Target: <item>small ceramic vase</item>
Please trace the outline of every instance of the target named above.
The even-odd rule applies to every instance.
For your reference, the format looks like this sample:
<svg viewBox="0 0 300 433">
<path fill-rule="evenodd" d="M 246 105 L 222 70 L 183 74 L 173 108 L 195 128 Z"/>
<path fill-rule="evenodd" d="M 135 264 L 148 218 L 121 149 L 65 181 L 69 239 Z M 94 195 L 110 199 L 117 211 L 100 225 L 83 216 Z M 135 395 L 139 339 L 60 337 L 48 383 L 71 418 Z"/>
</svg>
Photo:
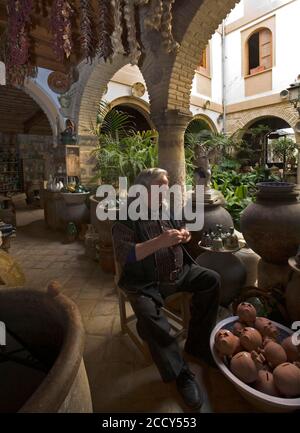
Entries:
<svg viewBox="0 0 300 433">
<path fill-rule="evenodd" d="M 221 238 L 215 238 L 214 240 L 213 238 L 212 245 L 212 250 L 217 251 L 221 250 L 222 248 L 223 250 L 223 243 Z"/>
</svg>

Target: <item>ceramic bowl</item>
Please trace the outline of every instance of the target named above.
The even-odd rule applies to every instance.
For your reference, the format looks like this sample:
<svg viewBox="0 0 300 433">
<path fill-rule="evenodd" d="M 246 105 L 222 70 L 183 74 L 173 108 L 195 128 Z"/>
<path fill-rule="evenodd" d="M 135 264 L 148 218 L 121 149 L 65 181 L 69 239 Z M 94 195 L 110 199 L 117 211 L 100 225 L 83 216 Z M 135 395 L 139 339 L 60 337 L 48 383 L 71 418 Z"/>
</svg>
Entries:
<svg viewBox="0 0 300 433">
<path fill-rule="evenodd" d="M 255 389 L 239 380 L 230 370 L 224 361 L 220 358 L 214 346 L 215 336 L 220 329 L 225 329 L 232 330 L 234 323 L 238 320 L 238 316 L 234 316 L 225 319 L 217 324 L 213 330 L 210 337 L 210 348 L 214 359 L 218 367 L 225 376 L 237 389 L 241 394 L 246 399 L 254 406 L 260 410 L 266 412 L 291 412 L 300 409 L 300 398 L 283 398 L 270 396 Z M 293 333 L 290 329 L 276 322 L 272 321 L 274 325 L 278 328 L 280 333 L 279 340 L 281 341 Z"/>
</svg>

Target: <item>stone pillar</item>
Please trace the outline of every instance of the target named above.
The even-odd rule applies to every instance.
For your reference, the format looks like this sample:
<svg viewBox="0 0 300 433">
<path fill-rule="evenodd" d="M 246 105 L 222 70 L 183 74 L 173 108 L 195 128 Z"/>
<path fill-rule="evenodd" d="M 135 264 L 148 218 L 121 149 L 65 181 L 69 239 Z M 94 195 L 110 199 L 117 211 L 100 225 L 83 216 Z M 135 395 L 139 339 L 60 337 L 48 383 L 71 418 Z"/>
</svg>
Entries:
<svg viewBox="0 0 300 433">
<path fill-rule="evenodd" d="M 297 175 L 297 179 L 298 189 L 300 189 L 300 133 L 299 133 L 295 131 L 295 134 L 296 142 L 298 145 L 299 150 L 298 153 L 298 160 Z"/>
<path fill-rule="evenodd" d="M 177 184 L 184 185 L 185 181 L 185 163 L 184 140 L 184 134 L 187 126 L 192 119 L 192 114 L 189 112 L 182 112 L 178 110 L 169 110 L 157 115 L 153 115 L 151 116 L 159 133 L 159 145 L 158 149 L 159 159 L 159 167 L 166 169 L 168 171 L 170 179 L 170 184 Z"/>
</svg>

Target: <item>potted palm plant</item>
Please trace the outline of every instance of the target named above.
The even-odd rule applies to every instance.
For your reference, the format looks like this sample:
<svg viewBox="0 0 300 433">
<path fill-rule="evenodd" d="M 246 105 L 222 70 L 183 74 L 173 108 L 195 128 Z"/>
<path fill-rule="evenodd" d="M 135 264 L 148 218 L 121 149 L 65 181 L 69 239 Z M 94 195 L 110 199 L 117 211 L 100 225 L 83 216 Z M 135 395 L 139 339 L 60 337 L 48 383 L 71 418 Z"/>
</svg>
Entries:
<svg viewBox="0 0 300 433">
<path fill-rule="evenodd" d="M 158 158 L 157 147 L 157 135 L 156 131 L 150 131 L 139 132 L 135 131 L 134 125 L 131 116 L 116 109 L 111 109 L 108 103 L 101 100 L 98 109 L 96 124 L 92 129 L 93 134 L 97 136 L 98 140 L 98 146 L 91 152 L 96 161 L 94 180 L 101 184 L 108 184 L 114 186 L 118 191 L 118 185 L 119 177 L 126 177 L 128 182 L 128 186 L 130 186 L 139 172 L 145 168 L 156 166 Z M 99 247 L 100 263 L 103 269 L 109 272 L 114 271 L 113 262 L 112 247 L 111 228 L 112 222 L 109 220 L 101 221 L 97 219 L 96 210 L 100 200 L 94 195 L 90 197 L 91 222 L 95 227 L 99 235 Z"/>
</svg>

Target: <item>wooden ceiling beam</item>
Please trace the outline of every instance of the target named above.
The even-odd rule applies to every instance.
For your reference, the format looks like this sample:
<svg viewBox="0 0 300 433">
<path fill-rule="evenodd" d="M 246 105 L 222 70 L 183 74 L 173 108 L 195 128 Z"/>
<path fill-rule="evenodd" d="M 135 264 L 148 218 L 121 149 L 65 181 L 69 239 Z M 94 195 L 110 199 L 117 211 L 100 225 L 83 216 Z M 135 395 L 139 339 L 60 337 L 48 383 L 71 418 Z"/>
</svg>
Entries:
<svg viewBox="0 0 300 433">
<path fill-rule="evenodd" d="M 24 133 L 28 133 L 32 128 L 35 125 L 44 117 L 44 112 L 39 108 L 33 115 L 23 122 L 24 128 Z"/>
</svg>

